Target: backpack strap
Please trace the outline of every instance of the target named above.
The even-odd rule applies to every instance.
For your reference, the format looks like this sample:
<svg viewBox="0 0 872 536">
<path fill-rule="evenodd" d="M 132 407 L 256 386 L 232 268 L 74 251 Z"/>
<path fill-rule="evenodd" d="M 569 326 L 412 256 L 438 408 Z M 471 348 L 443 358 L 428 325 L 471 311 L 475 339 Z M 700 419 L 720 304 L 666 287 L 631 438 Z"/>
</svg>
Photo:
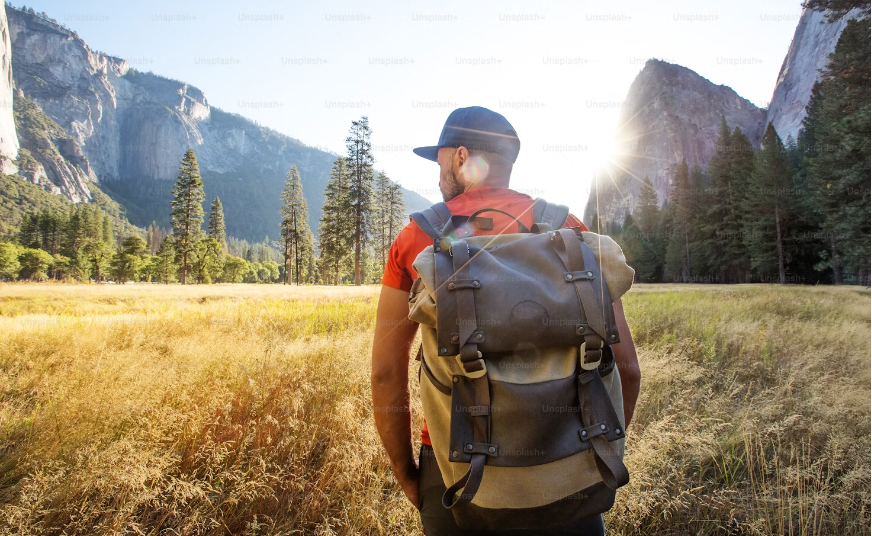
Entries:
<svg viewBox="0 0 872 536">
<path fill-rule="evenodd" d="M 452 215 L 445 203 L 440 202 L 423 211 L 410 214 L 410 220 L 414 222 L 427 236 L 434 240 L 442 238 L 442 230 L 447 222 L 451 221 Z"/>
<path fill-rule="evenodd" d="M 533 207 L 533 220 L 535 224 L 542 223 L 548 224 L 553 229 L 559 229 L 563 227 L 569 214 L 568 206 L 550 203 L 541 198 L 536 198 Z"/>
</svg>

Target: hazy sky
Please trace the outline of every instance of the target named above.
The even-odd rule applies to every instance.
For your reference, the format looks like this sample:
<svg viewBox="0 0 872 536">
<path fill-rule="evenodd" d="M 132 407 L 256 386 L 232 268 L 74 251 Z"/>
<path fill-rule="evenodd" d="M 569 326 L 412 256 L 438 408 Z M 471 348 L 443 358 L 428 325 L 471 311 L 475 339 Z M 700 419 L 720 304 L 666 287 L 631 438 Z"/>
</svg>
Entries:
<svg viewBox="0 0 872 536">
<path fill-rule="evenodd" d="M 386 2 L 175 1 L 31 0 L 26 4 L 77 31 L 91 48 L 129 60 L 133 67 L 190 83 L 203 90 L 210 104 L 248 117 L 312 145 L 344 154 L 344 141 L 353 118 L 369 115 L 377 167 L 407 188 L 439 201 L 437 165 L 413 155 L 411 147 L 435 144 L 447 114 L 457 106 L 482 105 L 504 114 L 517 130 L 523 146 L 511 180 L 514 188 L 566 204 L 581 217 L 593 169 L 608 156 L 623 97 L 647 58 L 655 57 L 685 66 L 716 83 L 727 85 L 760 107 L 767 104 L 802 10 L 799 0 L 761 0 L 647 2 L 623 0 L 609 2 L 511 1 Z"/>
</svg>

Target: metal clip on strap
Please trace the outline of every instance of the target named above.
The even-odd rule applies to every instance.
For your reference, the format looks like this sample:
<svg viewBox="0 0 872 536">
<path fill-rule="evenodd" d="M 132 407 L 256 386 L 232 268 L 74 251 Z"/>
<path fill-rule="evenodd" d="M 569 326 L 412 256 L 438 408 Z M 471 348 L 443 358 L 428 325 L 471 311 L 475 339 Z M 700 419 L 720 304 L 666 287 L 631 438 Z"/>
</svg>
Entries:
<svg viewBox="0 0 872 536">
<path fill-rule="evenodd" d="M 579 354 L 581 370 L 590 371 L 598 368 L 602 361 L 602 349 L 594 349 L 588 350 L 586 341 L 581 345 Z"/>
<path fill-rule="evenodd" d="M 486 364 L 482 357 L 481 351 L 477 351 L 478 360 L 464 361 L 462 358 L 462 354 L 458 354 L 454 357 L 456 361 L 465 375 L 469 378 L 474 379 L 484 376 L 487 372 Z"/>
</svg>

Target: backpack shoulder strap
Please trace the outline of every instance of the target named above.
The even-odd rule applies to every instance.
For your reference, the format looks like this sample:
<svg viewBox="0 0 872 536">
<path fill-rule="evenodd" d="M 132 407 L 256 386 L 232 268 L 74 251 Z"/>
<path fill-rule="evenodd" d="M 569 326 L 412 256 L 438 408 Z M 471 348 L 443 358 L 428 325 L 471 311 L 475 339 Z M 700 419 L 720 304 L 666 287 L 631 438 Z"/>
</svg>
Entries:
<svg viewBox="0 0 872 536">
<path fill-rule="evenodd" d="M 432 239 L 437 239 L 442 238 L 442 230 L 447 222 L 451 220 L 452 214 L 444 203 L 440 202 L 423 211 L 410 214 L 411 221 L 415 222 L 418 226 L 426 235 Z"/>
<path fill-rule="evenodd" d="M 534 223 L 546 223 L 553 229 L 559 229 L 563 227 L 569 214 L 568 206 L 550 203 L 541 198 L 536 198 L 533 207 L 533 217 Z"/>
</svg>

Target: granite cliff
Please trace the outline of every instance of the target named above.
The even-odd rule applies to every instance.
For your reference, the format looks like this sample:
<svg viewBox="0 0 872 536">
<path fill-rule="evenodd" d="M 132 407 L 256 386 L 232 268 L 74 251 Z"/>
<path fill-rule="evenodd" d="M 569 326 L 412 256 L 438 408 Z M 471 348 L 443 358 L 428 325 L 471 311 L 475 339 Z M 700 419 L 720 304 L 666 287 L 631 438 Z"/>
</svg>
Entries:
<svg viewBox="0 0 872 536">
<path fill-rule="evenodd" d="M 601 217 L 611 221 L 622 221 L 625 213 L 634 207 L 643 179 L 647 176 L 653 184 L 661 203 L 667 198 L 675 165 L 685 158 L 691 166 L 698 161 L 703 167 L 714 153 L 721 117 L 725 118 L 730 128 L 739 127 L 756 145 L 761 140 L 767 111 L 758 108 L 726 86 L 716 85 L 688 68 L 654 59 L 647 62 L 630 87 L 619 116 L 619 132 L 617 142 L 617 154 L 613 162 L 599 174 L 599 194 L 593 189 L 586 210 L 586 222 L 591 217 L 598 204 Z"/>
<path fill-rule="evenodd" d="M 50 192 L 62 195 L 74 203 L 94 200 L 88 183 L 94 183 L 97 179 L 87 159 L 78 143 L 61 127 L 47 116 L 35 101 L 26 96 L 20 89 L 16 89 L 14 101 L 15 128 L 20 144 L 18 160 L 18 174 Z"/>
<path fill-rule="evenodd" d="M 309 200 L 311 227 L 317 230 L 324 189 L 336 155 L 307 146 L 299 141 L 234 114 L 227 113 L 211 106 L 202 91 L 185 83 L 132 69 L 127 61 L 91 50 L 77 34 L 51 21 L 7 6 L 15 87 L 32 100 L 69 135 L 71 150 L 79 146 L 82 158 L 79 163 L 88 180 L 46 175 L 72 201 L 89 200 L 87 181 L 95 181 L 125 207 L 132 223 L 145 226 L 153 220 L 167 226 L 170 194 L 182 155 L 190 147 L 195 150 L 203 177 L 208 204 L 217 194 L 223 201 L 228 235 L 259 241 L 265 236 L 278 237 L 280 195 L 288 168 L 295 163 L 303 177 L 304 193 Z M 430 204 L 426 199 L 406 190 L 404 194 L 409 210 L 418 210 Z"/>
<path fill-rule="evenodd" d="M 835 21 L 828 21 L 825 13 L 805 8 L 801 17 L 789 49 L 781 68 L 767 113 L 767 124 L 771 122 L 781 138 L 786 140 L 789 135 L 796 139 L 806 114 L 805 108 L 810 98 L 813 85 L 820 77 L 820 70 L 825 68 L 828 62 L 828 57 L 834 50 L 840 36 L 848 21 L 859 14 L 859 10 L 855 10 Z"/>
<path fill-rule="evenodd" d="M 0 62 L 0 172 L 8 174 L 17 172 L 17 166 L 12 162 L 18 158 L 19 141 L 15 129 L 13 114 L 13 80 L 11 58 L 11 42 L 5 9 L 0 11 Z"/>
</svg>

